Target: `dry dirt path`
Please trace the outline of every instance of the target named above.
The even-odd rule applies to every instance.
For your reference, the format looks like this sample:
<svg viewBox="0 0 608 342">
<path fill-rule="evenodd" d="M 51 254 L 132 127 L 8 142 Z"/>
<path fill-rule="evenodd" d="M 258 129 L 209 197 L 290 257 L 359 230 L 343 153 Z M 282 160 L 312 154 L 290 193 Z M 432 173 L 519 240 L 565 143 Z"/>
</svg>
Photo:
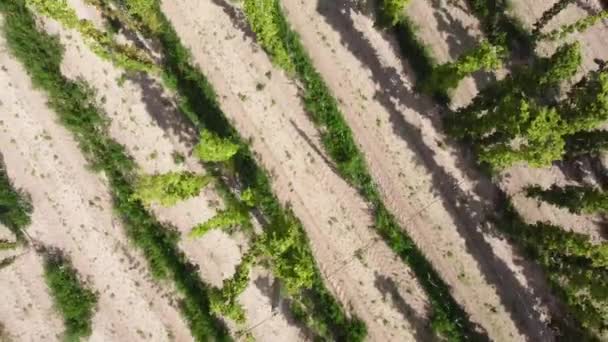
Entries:
<svg viewBox="0 0 608 342">
<path fill-rule="evenodd" d="M 188 124 L 177 110 L 171 96 L 164 91 L 158 80 L 142 75 L 132 79 L 118 81 L 122 75 L 122 70 L 118 70 L 110 63 L 99 58 L 88 49 L 77 32 L 64 30 L 54 21 L 45 19 L 47 30 L 59 34 L 66 49 L 61 71 L 68 77 L 83 79 L 96 90 L 99 101 L 111 120 L 110 135 L 124 146 L 137 163 L 143 173 L 160 173 L 185 170 L 201 173 L 205 173 L 191 151 L 198 138 L 197 132 Z M 174 225 L 182 235 L 179 245 L 191 262 L 196 264 L 202 279 L 214 286 L 221 287 L 223 280 L 232 276 L 247 246 L 247 240 L 242 234 L 236 233 L 231 236 L 219 230 L 211 231 L 201 238 L 193 239 L 186 236 L 193 226 L 212 217 L 221 206 L 221 199 L 212 187 L 208 187 L 197 196 L 170 207 L 153 206 L 152 211 L 159 220 Z M 248 289 L 240 298 L 248 315 L 248 325 L 253 325 L 270 315 L 273 309 L 270 298 L 265 298 L 256 287 L 257 278 L 252 277 Z M 302 334 L 297 327 L 290 325 L 286 313 L 282 312 L 265 325 L 256 329 L 254 336 L 270 339 L 300 340 Z M 184 162 L 177 163 L 174 158 L 176 152 L 184 156 Z M 232 332 L 236 333 L 236 326 L 231 322 L 227 322 Z M 83 4 L 73 0 L 75 8 L 85 8 Z"/>
<path fill-rule="evenodd" d="M 20 64 L 8 55 L 3 37 L 0 41 L 0 63 L 2 67 L 0 74 L 0 100 L 3 115 L 0 139 L 0 152 L 4 154 L 8 174 L 17 187 L 22 188 L 32 196 L 34 211 L 28 232 L 36 240 L 46 245 L 58 247 L 71 257 L 75 267 L 91 288 L 99 292 L 98 309 L 93 319 L 93 331 L 90 341 L 126 340 L 130 341 L 145 340 L 168 341 L 171 337 L 181 341 L 191 340 L 188 329 L 177 310 L 172 292 L 160 287 L 153 282 L 146 270 L 146 262 L 139 254 L 132 252 L 118 220 L 113 217 L 110 197 L 100 177 L 86 168 L 86 162 L 70 133 L 58 124 L 56 114 L 46 107 L 46 99 L 43 93 L 33 90 L 29 77 Z M 14 271 L 24 274 L 23 285 L 10 285 L 26 287 L 34 281 L 41 280 L 34 269 Z M 27 332 L 12 329 L 27 328 L 27 324 L 6 327 L 14 336 L 21 336 Z M 41 298 L 47 295 L 39 292 L 42 287 L 32 287 L 32 298 Z M 22 308 L 28 307 L 27 296 L 16 305 Z M 54 318 L 49 318 L 49 332 L 53 332 Z M 0 293 L 10 293 L 9 289 L 1 288 Z M 13 313 L 2 312 L 2 316 Z"/>
<path fill-rule="evenodd" d="M 234 10 L 224 1 L 163 1 L 163 10 L 171 20 L 182 40 L 191 49 L 195 62 L 203 69 L 218 93 L 221 106 L 244 137 L 252 139 L 252 147 L 261 163 L 272 175 L 273 189 L 283 203 L 289 203 L 297 216 L 301 219 L 311 243 L 313 253 L 324 275 L 329 288 L 346 307 L 350 306 L 355 314 L 364 320 L 368 328 L 370 340 L 400 340 L 427 339 L 424 296 L 406 267 L 383 243 L 377 243 L 359 255 L 357 251 L 379 237 L 369 227 L 372 222 L 366 205 L 352 188 L 347 185 L 332 169 L 321 152 L 317 134 L 307 117 L 297 96 L 297 88 L 280 72 L 273 67 L 265 54 L 252 43 L 251 35 L 234 15 Z"/>
<path fill-rule="evenodd" d="M 372 20 L 361 12 L 353 1 L 315 1 L 283 0 L 283 4 L 288 14 L 289 20 L 301 37 L 317 68 L 321 73 L 338 99 L 348 122 L 365 155 L 373 176 L 378 183 L 388 206 L 452 288 L 453 295 L 477 323 L 485 329 L 492 340 L 505 341 L 529 339 L 535 341 L 552 339 L 552 333 L 547 327 L 541 304 L 549 301 L 543 295 L 548 293 L 539 271 L 515 254 L 510 245 L 487 224 L 484 213 L 491 208 L 491 200 L 494 195 L 492 185 L 467 168 L 459 153 L 448 146 L 438 128 L 438 111 L 425 99 L 415 94 L 392 41 L 375 29 Z"/>
</svg>

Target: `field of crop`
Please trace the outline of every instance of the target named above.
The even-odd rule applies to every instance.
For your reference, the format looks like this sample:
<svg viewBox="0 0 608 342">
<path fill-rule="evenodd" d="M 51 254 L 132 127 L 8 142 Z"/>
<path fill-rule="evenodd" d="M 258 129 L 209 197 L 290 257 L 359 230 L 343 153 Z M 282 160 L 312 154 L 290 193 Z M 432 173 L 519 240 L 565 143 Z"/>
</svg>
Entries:
<svg viewBox="0 0 608 342">
<path fill-rule="evenodd" d="M 608 4 L 599 0 L 237 0 L 0 0 L 0 294 L 0 341 L 600 341 L 608 341 L 608 56 Z"/>
</svg>

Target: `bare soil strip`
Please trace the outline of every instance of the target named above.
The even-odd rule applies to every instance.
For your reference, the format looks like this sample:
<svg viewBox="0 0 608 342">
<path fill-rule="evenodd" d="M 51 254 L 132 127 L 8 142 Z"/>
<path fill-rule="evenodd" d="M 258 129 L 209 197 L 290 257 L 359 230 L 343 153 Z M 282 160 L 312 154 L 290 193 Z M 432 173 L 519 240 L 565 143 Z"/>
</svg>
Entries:
<svg viewBox="0 0 608 342">
<path fill-rule="evenodd" d="M 385 202 L 453 290 L 453 295 L 477 323 L 485 329 L 492 340 L 551 340 L 553 336 L 547 325 L 545 304 L 554 310 L 550 297 L 545 297 L 547 289 L 540 271 L 516 255 L 509 244 L 487 224 L 486 213 L 494 211 L 491 204 L 495 195 L 493 186 L 469 168 L 460 154 L 447 145 L 441 132 L 437 110 L 428 100 L 414 93 L 400 58 L 394 54 L 396 44 L 374 28 L 372 20 L 361 12 L 354 1 L 327 1 L 303 2 L 296 0 L 284 0 L 283 4 L 287 11 L 290 22 L 300 35 L 314 62 L 337 98 L 357 141 L 366 155 L 366 161 L 384 196 Z"/>
<path fill-rule="evenodd" d="M 58 341 L 64 328 L 60 315 L 56 314 L 44 280 L 41 258 L 31 249 L 21 256 L 10 266 L 0 270 L 0 290 L 2 297 L 0 304 L 0 321 L 4 328 L 4 333 L 10 340 L 19 341 Z M 4 341 L 1 336 L 0 340 Z"/>
<path fill-rule="evenodd" d="M 261 162 L 271 173 L 275 192 L 281 201 L 290 203 L 297 216 L 301 219 L 311 243 L 313 252 L 330 288 L 342 303 L 352 307 L 355 314 L 366 322 L 371 340 L 408 340 L 428 338 L 424 295 L 407 269 L 383 242 L 373 243 L 378 237 L 368 227 L 371 223 L 371 217 L 365 202 L 332 169 L 321 149 L 316 132 L 303 111 L 297 95 L 297 88 L 281 73 L 272 66 L 267 56 L 254 45 L 250 34 L 238 19 L 233 8 L 221 1 L 193 3 L 188 1 L 163 1 L 163 10 L 171 20 L 182 40 L 192 51 L 194 59 L 207 75 L 217 91 L 222 108 L 230 117 L 243 136 L 253 138 L 252 147 Z"/>
<path fill-rule="evenodd" d="M 61 248 L 71 257 L 75 267 L 91 287 L 99 292 L 98 309 L 94 317 L 91 341 L 124 340 L 132 341 L 145 340 L 168 341 L 171 337 L 181 341 L 191 340 L 188 329 L 176 308 L 173 293 L 155 284 L 146 270 L 146 263 L 140 255 L 131 252 L 119 222 L 113 217 L 109 194 L 103 182 L 86 167 L 86 163 L 70 134 L 55 122 L 56 115 L 47 108 L 45 96 L 31 88 L 29 77 L 18 62 L 4 52 L 0 56 L 0 63 L 3 67 L 0 73 L 0 100 L 4 111 L 2 131 L 0 135 L 0 151 L 4 154 L 9 176 L 17 186 L 22 188 L 32 195 L 34 211 L 28 232 L 36 241 Z M 23 302 L 19 301 L 18 306 L 25 309 L 28 305 L 26 296 Z M 17 330 L 10 333 L 20 337 L 27 332 Z M 49 318 L 50 325 L 49 332 L 55 332 L 53 320 Z M 32 298 L 42 298 L 45 293 L 33 293 Z M 0 50 L 6 51 L 4 38 L 0 42 Z M 26 325 L 14 325 L 14 329 L 28 328 Z M 23 286 L 34 280 L 25 277 Z M 4 287 L 0 292 L 9 293 Z"/>
</svg>

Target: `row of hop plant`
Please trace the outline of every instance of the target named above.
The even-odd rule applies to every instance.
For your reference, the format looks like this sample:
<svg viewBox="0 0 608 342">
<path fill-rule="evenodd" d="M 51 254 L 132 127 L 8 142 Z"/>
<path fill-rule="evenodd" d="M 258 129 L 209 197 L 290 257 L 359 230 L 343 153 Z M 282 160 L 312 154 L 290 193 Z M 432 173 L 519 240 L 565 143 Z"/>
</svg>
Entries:
<svg viewBox="0 0 608 342">
<path fill-rule="evenodd" d="M 375 227 L 388 244 L 411 268 L 427 294 L 431 307 L 430 325 L 438 335 L 451 340 L 466 340 L 475 338 L 476 334 L 465 312 L 452 298 L 448 287 L 404 230 L 397 223 L 394 217 L 386 208 L 367 168 L 364 157 L 356 145 L 351 131 L 338 107 L 337 102 L 308 56 L 297 35 L 289 26 L 277 0 L 244 0 L 244 11 L 252 29 L 256 33 L 258 41 L 271 57 L 273 62 L 294 76 L 302 85 L 305 108 L 311 116 L 314 123 L 320 128 L 323 145 L 335 163 L 342 177 L 358 189 L 374 210 Z"/>
<path fill-rule="evenodd" d="M 195 151 L 214 172 L 215 182 L 226 180 L 238 184 L 241 194 L 238 205 L 219 212 L 217 216 L 193 229 L 192 235 L 196 236 L 214 228 L 231 228 L 243 223 L 247 214 L 242 208 L 251 209 L 262 214 L 265 221 L 263 234 L 255 239 L 256 256 L 266 260 L 274 274 L 283 284 L 297 318 L 303 319 L 321 339 L 345 339 L 354 341 L 362 339 L 365 334 L 365 325 L 356 318 L 349 318 L 324 285 L 320 273 L 316 266 L 301 224 L 289 209 L 283 208 L 272 193 L 267 173 L 257 165 L 247 146 L 241 139 L 217 104 L 215 93 L 203 74 L 193 65 L 188 50 L 182 45 L 173 28 L 160 10 L 159 2 L 151 0 L 123 0 L 110 2 L 88 0 L 100 8 L 110 18 L 159 42 L 163 53 L 162 74 L 165 85 L 176 92 L 180 109 L 202 133 L 201 140 L 218 142 L 214 144 L 199 143 Z M 251 263 L 244 260 L 234 277 L 221 289 L 212 290 L 212 305 L 215 311 L 221 312 L 238 321 L 242 321 L 242 309 L 236 304 L 236 297 L 244 288 L 246 276 Z M 210 153 L 218 158 L 209 158 Z"/>
<path fill-rule="evenodd" d="M 24 0 L 0 0 L 0 10 L 4 17 L 4 30 L 9 50 L 24 66 L 30 75 L 34 86 L 43 89 L 48 95 L 48 105 L 56 112 L 60 122 L 68 128 L 73 134 L 93 169 L 103 172 L 108 180 L 115 210 L 122 220 L 128 237 L 141 249 L 149 264 L 152 274 L 159 279 L 171 279 L 181 295 L 179 306 L 188 324 L 195 339 L 202 341 L 210 339 L 228 340 L 229 336 L 223 324 L 210 313 L 209 290 L 199 277 L 177 246 L 176 235 L 160 224 L 146 209 L 141 201 L 132 199 L 135 193 L 133 183 L 136 178 L 134 164 L 123 148 L 107 135 L 107 120 L 94 104 L 92 91 L 83 83 L 68 80 L 61 73 L 62 48 L 57 39 L 39 30 L 31 13 L 28 9 Z"/>
<path fill-rule="evenodd" d="M 578 44 L 563 47 L 550 59 L 537 59 L 533 66 L 523 69 L 482 91 L 482 95 L 474 99 L 473 104 L 460 110 L 448 119 L 446 127 L 453 136 L 464 137 L 480 151 L 480 160 L 499 170 L 514 163 L 524 161 L 534 166 L 543 166 L 561 158 L 566 150 L 572 155 L 598 151 L 607 139 L 604 131 L 592 131 L 598 124 L 608 118 L 607 94 L 608 84 L 605 73 L 599 72 L 589 74 L 585 84 L 574 88 L 565 101 L 558 108 L 545 105 L 539 90 L 556 95 L 559 84 L 573 75 L 581 61 L 581 57 Z M 498 226 L 503 228 L 538 261 L 542 264 L 556 291 L 571 308 L 572 318 L 589 331 L 605 331 L 605 292 L 606 284 L 596 266 L 606 264 L 606 245 L 592 245 L 586 237 L 546 224 L 526 225 L 514 211 L 506 209 L 507 213 Z M 546 34 L 529 35 L 515 19 L 506 16 L 506 2 L 498 0 L 487 1 L 469 0 L 469 5 L 480 20 L 491 42 L 503 41 L 505 45 L 531 54 L 535 39 L 561 39 L 576 31 L 582 32 L 605 16 L 605 11 L 582 19 L 573 24 L 563 26 Z M 568 188 L 563 189 L 553 188 L 546 190 L 535 188 L 529 189 L 530 194 L 567 207 L 574 211 L 598 211 L 605 207 L 605 195 L 596 189 Z M 567 338 L 594 338 L 586 331 L 580 330 L 580 326 L 566 326 L 568 322 L 562 321 L 560 328 Z M 573 0 L 561 0 L 543 15 L 538 30 Z M 402 48 L 402 52 L 411 61 L 421 60 L 421 47 Z M 431 86 L 438 82 L 432 80 L 432 75 L 440 75 L 434 70 L 448 69 L 458 61 L 435 67 L 428 73 Z M 447 70 L 441 80 L 449 80 L 457 73 Z M 392 22 L 407 28 L 406 20 Z M 411 37 L 406 39 L 398 35 L 399 41 L 416 41 Z M 425 59 L 420 65 L 433 65 Z M 587 260 L 580 264 L 576 261 Z"/>
</svg>

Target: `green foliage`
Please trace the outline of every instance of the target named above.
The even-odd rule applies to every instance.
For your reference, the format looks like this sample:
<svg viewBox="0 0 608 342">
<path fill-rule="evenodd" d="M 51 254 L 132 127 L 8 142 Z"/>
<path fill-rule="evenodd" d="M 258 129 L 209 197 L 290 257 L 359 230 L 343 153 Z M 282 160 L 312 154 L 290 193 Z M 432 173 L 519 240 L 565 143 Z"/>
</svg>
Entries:
<svg viewBox="0 0 608 342">
<path fill-rule="evenodd" d="M 266 46 L 264 41 L 260 39 L 260 43 L 272 56 L 274 48 L 280 43 L 280 51 L 287 51 L 295 70 L 295 74 L 304 89 L 303 93 L 305 108 L 320 129 L 322 142 L 343 178 L 359 189 L 360 193 L 367 199 L 374 210 L 375 226 L 389 245 L 414 271 L 419 281 L 427 292 L 432 305 L 432 324 L 438 334 L 450 339 L 465 340 L 475 334 L 466 314 L 453 299 L 450 294 L 449 289 L 402 228 L 398 226 L 394 217 L 386 209 L 364 162 L 364 158 L 353 138 L 352 133 L 338 107 L 337 102 L 308 57 L 295 32 L 290 29 L 277 0 L 245 0 L 245 14 L 250 21 L 263 14 L 257 12 L 272 13 L 275 17 L 265 22 L 268 26 L 263 30 L 274 32 L 276 39 L 273 46 Z M 293 246 L 292 241 L 298 238 L 299 231 L 294 229 L 288 239 L 282 238 L 276 242 L 270 234 L 270 240 L 264 244 L 267 255 L 280 254 L 284 249 Z M 276 272 L 298 272 L 296 278 L 307 281 L 309 272 L 307 268 L 298 269 L 287 264 L 291 269 L 280 269 Z M 364 338 L 362 330 L 351 330 L 349 340 Z M 260 30 L 259 23 L 251 26 L 254 31 Z"/>
<path fill-rule="evenodd" d="M 207 130 L 202 130 L 199 143 L 195 148 L 196 155 L 203 161 L 208 162 L 220 162 L 227 161 L 236 154 L 239 148 L 239 145 L 234 143 L 226 138 L 222 138 Z"/>
<path fill-rule="evenodd" d="M 544 223 L 538 223 L 534 225 L 526 224 L 510 205 L 504 216 L 499 219 L 497 223 L 509 236 L 520 244 L 543 268 L 549 279 L 551 284 L 564 301 L 568 307 L 573 319 L 580 323 L 586 331 L 579 330 L 575 327 L 569 327 L 566 331 L 561 331 L 563 340 L 597 340 L 599 336 L 608 334 L 608 258 L 608 244 L 604 243 L 597 245 L 592 244 L 587 236 L 580 234 L 566 231 L 558 227 Z"/>
<path fill-rule="evenodd" d="M 249 218 L 246 212 L 238 211 L 240 210 L 221 210 L 213 217 L 205 222 L 194 227 L 189 234 L 190 237 L 201 237 L 211 229 L 215 229 L 230 230 L 242 225 L 246 225 L 249 221 Z"/>
<path fill-rule="evenodd" d="M 475 143 L 479 153 L 479 161 L 487 163 L 493 170 L 500 170 L 518 162 L 525 162 L 534 167 L 546 166 L 555 160 L 560 159 L 564 152 L 565 136 L 571 132 L 573 126 L 565 120 L 556 107 L 538 104 L 545 100 L 547 92 L 557 88 L 561 82 L 574 74 L 581 62 L 580 44 L 575 43 L 560 47 L 551 57 L 537 60 L 533 65 L 515 71 L 508 77 L 483 90 L 468 107 L 462 108 L 446 120 L 447 131 L 454 137 L 467 139 Z"/>
<path fill-rule="evenodd" d="M 247 188 L 241 195 L 241 201 L 250 207 L 255 207 L 256 203 L 255 196 L 253 191 L 251 188 Z"/>
<path fill-rule="evenodd" d="M 286 24 L 281 18 L 280 8 L 276 2 L 272 1 L 265 1 L 244 1 L 244 10 L 247 14 L 247 18 L 250 24 L 252 29 L 256 34 L 257 39 L 261 45 L 269 54 L 272 58 L 274 63 L 278 65 L 289 73 L 293 73 L 295 68 L 289 52 L 282 39 L 281 34 Z"/>
<path fill-rule="evenodd" d="M 66 330 L 65 337 L 65 341 L 78 341 L 82 338 L 88 337 L 91 333 L 91 321 L 97 301 L 96 295 L 84 285 L 78 276 L 77 272 L 72 266 L 69 260 L 64 257 L 59 251 L 50 251 L 45 255 L 44 270 L 44 275 L 52 297 L 57 308 L 63 317 Z"/>
<path fill-rule="evenodd" d="M 536 186 L 526 189 L 528 195 L 558 206 L 567 208 L 570 212 L 579 214 L 582 213 L 608 213 L 608 195 L 598 189 L 579 186 L 566 186 L 562 188 L 554 184 L 550 188 L 546 190 Z"/>
<path fill-rule="evenodd" d="M 219 313 L 234 320 L 238 324 L 244 324 L 246 321 L 244 309 L 238 302 L 238 297 L 246 288 L 249 282 L 249 274 L 251 267 L 255 261 L 258 252 L 254 245 L 250 251 L 244 255 L 241 262 L 238 266 L 233 277 L 224 280 L 221 289 L 214 289 L 211 293 L 211 309 L 215 312 Z"/>
<path fill-rule="evenodd" d="M 540 39 L 556 40 L 565 38 L 569 35 L 575 32 L 581 33 L 585 31 L 589 28 L 594 25 L 599 21 L 608 18 L 608 10 L 604 10 L 594 15 L 590 15 L 578 20 L 575 23 L 571 24 L 564 25 L 554 30 L 547 34 L 541 35 Z"/>
<path fill-rule="evenodd" d="M 238 143 L 241 147 L 232 158 L 231 169 L 221 163 L 213 166 L 221 170 L 229 177 L 236 177 L 237 182 L 245 189 L 250 189 L 259 211 L 267 221 L 264 225 L 263 243 L 277 242 L 289 240 L 289 244 L 281 244 L 286 248 L 281 252 L 266 256 L 276 278 L 283 283 L 289 282 L 293 294 L 290 299 L 292 303 L 300 303 L 301 312 L 315 323 L 302 319 L 317 335 L 340 340 L 349 339 L 355 342 L 365 336 L 365 325 L 355 317 L 349 319 L 343 309 L 325 287 L 319 271 L 316 267 L 307 239 L 300 222 L 296 219 L 292 212 L 282 207 L 277 198 L 273 195 L 267 173 L 257 165 L 254 157 L 218 105 L 215 93 L 205 77 L 192 62 L 189 51 L 182 45 L 175 31 L 164 16 L 160 9 L 156 14 L 161 20 L 161 28 L 155 32 L 145 27 L 145 23 L 132 16 L 122 23 L 135 27 L 142 25 L 145 32 L 158 41 L 164 56 L 163 73 L 165 84 L 176 91 L 181 112 L 185 115 L 201 130 L 206 129 L 218 136 Z M 292 272 L 295 270 L 311 270 L 314 280 L 312 287 L 295 289 L 293 284 L 310 284 L 304 279 L 291 279 L 295 276 L 301 275 L 306 278 L 308 271 Z M 158 8 L 156 0 L 148 0 L 151 8 Z M 230 193 L 225 191 L 225 200 Z M 129 9 L 121 5 L 121 9 Z"/>
<path fill-rule="evenodd" d="M 604 70 L 599 72 L 593 71 L 586 75 L 585 80 L 573 89 L 566 100 L 562 102 L 561 107 L 562 115 L 567 123 L 571 133 L 595 129 L 608 119 L 608 71 Z"/>
<path fill-rule="evenodd" d="M 3 239 L 0 239 L 0 251 L 13 249 L 17 247 L 17 243 L 15 242 L 11 242 L 7 240 Z"/>
<path fill-rule="evenodd" d="M 457 87 L 459 82 L 466 77 L 479 70 L 494 70 L 502 66 L 502 60 L 505 56 L 506 52 L 503 47 L 493 45 L 487 41 L 482 41 L 477 47 L 459 57 L 456 61 L 443 64 L 435 67 L 429 77 L 422 84 L 421 89 L 428 93 L 432 94 L 436 92 L 447 92 Z"/>
<path fill-rule="evenodd" d="M 404 11 L 406 6 L 409 2 L 409 0 L 380 0 L 379 3 L 379 19 L 382 26 L 388 27 L 395 26 L 403 20 L 404 16 Z"/>
<path fill-rule="evenodd" d="M 170 206 L 174 205 L 178 202 L 197 196 L 203 188 L 213 179 L 209 176 L 197 175 L 191 172 L 183 172 L 171 172 L 163 174 L 151 175 L 145 175 L 140 177 L 136 185 L 134 200 L 140 200 L 146 204 L 157 202 L 164 206 Z"/>
<path fill-rule="evenodd" d="M 122 146 L 109 138 L 106 129 L 106 122 L 92 102 L 90 91 L 81 84 L 70 81 L 62 76 L 60 67 L 62 56 L 62 50 L 56 38 L 39 31 L 31 14 L 27 9 L 23 0 L 0 0 L 0 10 L 4 18 L 4 28 L 9 50 L 24 66 L 29 73 L 35 86 L 46 91 L 49 100 L 48 104 L 57 114 L 60 122 L 73 133 L 85 155 L 94 168 L 104 172 L 108 180 L 116 212 L 121 218 L 128 237 L 141 249 L 148 262 L 153 275 L 158 278 L 170 278 L 182 296 L 180 308 L 190 327 L 192 335 L 197 341 L 218 340 L 229 340 L 229 336 L 224 326 L 210 314 L 208 289 L 188 262 L 184 254 L 178 249 L 175 236 L 151 216 L 140 201 L 133 200 L 134 190 L 130 181 L 135 178 L 135 167 Z"/>
<path fill-rule="evenodd" d="M 586 154 L 596 156 L 602 152 L 608 150 L 608 131 L 602 130 L 597 130 L 595 131 L 582 131 L 569 135 L 565 136 L 566 144 L 566 148 L 565 146 L 567 156 L 574 157 Z"/>
<path fill-rule="evenodd" d="M 0 154 L 0 222 L 10 230 L 16 236 L 18 240 L 23 241 L 24 235 L 22 230 L 30 224 L 31 220 L 30 216 L 32 211 L 32 206 L 29 197 L 24 193 L 14 188 L 6 172 L 5 166 Z"/>
<path fill-rule="evenodd" d="M 74 29 L 80 32 L 93 52 L 103 58 L 111 61 L 118 66 L 129 70 L 140 71 L 157 71 L 153 61 L 143 52 L 136 48 L 126 45 L 116 43 L 110 35 L 96 29 L 92 22 L 85 20 L 80 20 L 77 16 L 76 11 L 69 7 L 67 0 L 27 0 L 27 3 L 43 14 L 52 18 L 58 21 L 69 29 Z"/>
<path fill-rule="evenodd" d="M 479 160 L 488 164 L 495 170 L 500 170 L 519 162 L 525 162 L 532 167 L 541 167 L 549 165 L 554 161 L 560 159 L 564 152 L 565 143 L 563 137 L 565 133 L 564 125 L 555 109 L 537 106 L 522 99 L 518 110 L 510 111 L 512 103 L 508 102 L 505 106 L 498 106 L 498 111 L 495 115 L 502 118 L 510 118 L 504 131 L 501 123 L 496 123 L 496 133 L 504 133 L 504 136 L 510 136 L 510 140 L 485 144 L 479 153 Z"/>
</svg>

